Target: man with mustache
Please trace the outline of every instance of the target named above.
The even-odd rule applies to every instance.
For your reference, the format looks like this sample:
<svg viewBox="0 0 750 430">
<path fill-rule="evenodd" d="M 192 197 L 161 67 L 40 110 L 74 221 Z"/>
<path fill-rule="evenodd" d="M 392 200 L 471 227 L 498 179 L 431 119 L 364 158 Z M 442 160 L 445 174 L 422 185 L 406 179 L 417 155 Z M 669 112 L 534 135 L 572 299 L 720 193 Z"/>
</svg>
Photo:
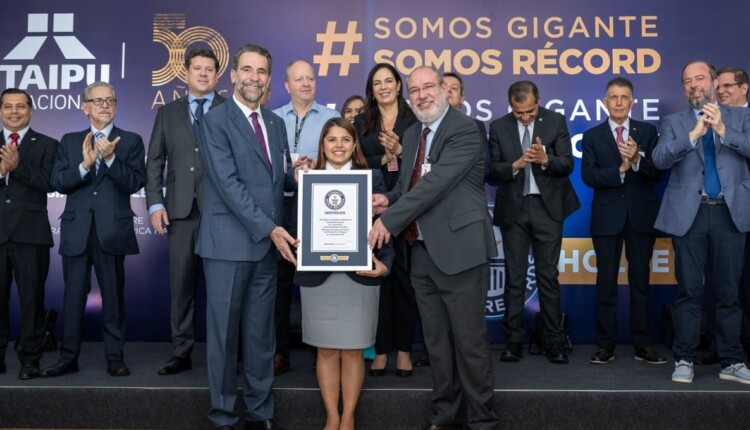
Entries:
<svg viewBox="0 0 750 430">
<path fill-rule="evenodd" d="M 414 69 L 406 82 L 413 111 L 420 121 L 407 129 L 403 137 L 403 163 L 398 182 L 390 193 L 373 195 L 373 208 L 375 213 L 385 212 L 374 224 L 369 236 L 370 247 L 378 247 L 403 231 L 406 241 L 413 245 L 411 249 L 412 270 L 410 274 L 424 328 L 425 342 L 430 358 L 433 378 L 432 415 L 425 430 L 456 429 L 464 428 L 461 416 L 465 416 L 468 429 L 495 429 L 498 423 L 493 408 L 493 376 L 484 313 L 489 272 L 489 258 L 496 256 L 496 246 L 486 207 L 483 180 L 484 151 L 479 130 L 474 121 L 448 105 L 443 75 L 434 68 L 424 66 Z"/>
<path fill-rule="evenodd" d="M 671 168 L 671 175 L 654 227 L 671 235 L 675 256 L 675 270 L 678 283 L 674 308 L 675 336 L 673 347 L 675 366 L 671 381 L 691 384 L 694 376 L 693 365 L 700 336 L 701 310 L 700 299 L 703 287 L 704 269 L 709 275 L 716 308 L 716 343 L 722 369 L 719 375 L 721 379 L 750 384 L 750 372 L 743 362 L 743 353 L 740 341 L 741 312 L 738 299 L 738 285 L 744 262 L 745 233 L 750 231 L 750 172 L 747 161 L 750 156 L 750 113 L 749 109 L 720 106 L 716 103 L 717 75 L 713 66 L 703 61 L 693 61 L 684 66 L 682 73 L 683 92 L 689 106 L 688 110 L 666 116 L 662 121 L 660 139 L 652 155 L 655 167 L 661 169 Z"/>
<path fill-rule="evenodd" d="M 272 63 L 270 53 L 261 46 L 249 44 L 240 48 L 235 55 L 231 76 L 234 90 L 232 99 L 209 111 L 204 118 L 203 131 L 204 138 L 200 142 L 206 178 L 204 182 L 205 207 L 200 220 L 196 251 L 203 259 L 207 290 L 207 342 L 208 376 L 211 405 L 208 417 L 217 429 L 232 430 L 239 420 L 234 411 L 236 395 L 238 339 L 242 341 L 245 412 L 245 429 L 274 430 L 273 363 L 275 345 L 274 312 L 278 254 L 296 265 L 292 247 L 297 243 L 281 225 L 284 217 L 283 200 L 284 191 L 296 189 L 290 157 L 286 149 L 287 137 L 282 119 L 259 104 L 269 83 Z"/>
</svg>

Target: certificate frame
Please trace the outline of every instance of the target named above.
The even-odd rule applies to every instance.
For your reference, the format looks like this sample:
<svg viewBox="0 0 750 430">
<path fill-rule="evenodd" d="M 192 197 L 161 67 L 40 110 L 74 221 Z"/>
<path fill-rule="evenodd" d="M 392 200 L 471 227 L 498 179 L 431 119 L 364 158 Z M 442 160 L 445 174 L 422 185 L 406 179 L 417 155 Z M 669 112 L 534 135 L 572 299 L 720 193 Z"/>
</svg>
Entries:
<svg viewBox="0 0 750 430">
<path fill-rule="evenodd" d="M 298 187 L 298 238 L 301 242 L 297 248 L 297 271 L 355 271 L 372 270 L 372 253 L 368 245 L 367 238 L 372 225 L 372 172 L 368 169 L 360 170 L 313 170 L 306 172 L 300 172 Z"/>
</svg>

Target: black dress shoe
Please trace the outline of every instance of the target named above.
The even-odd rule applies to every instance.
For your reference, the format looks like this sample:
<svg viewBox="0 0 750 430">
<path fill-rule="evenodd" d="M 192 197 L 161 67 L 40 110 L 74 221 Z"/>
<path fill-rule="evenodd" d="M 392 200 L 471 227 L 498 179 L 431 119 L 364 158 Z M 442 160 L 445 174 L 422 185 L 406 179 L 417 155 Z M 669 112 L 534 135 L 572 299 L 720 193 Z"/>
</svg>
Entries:
<svg viewBox="0 0 750 430">
<path fill-rule="evenodd" d="M 245 421 L 245 430 L 283 430 L 277 426 L 272 419 L 268 419 L 261 421 Z"/>
<path fill-rule="evenodd" d="M 590 360 L 590 364 L 606 364 L 614 360 L 614 351 L 606 349 L 601 347 L 597 347 L 597 349 Z"/>
<path fill-rule="evenodd" d="M 170 375 L 175 374 L 192 369 L 191 358 L 189 357 L 172 357 L 163 367 L 159 368 L 157 373 L 160 375 Z"/>
<path fill-rule="evenodd" d="M 277 353 L 274 358 L 274 375 L 277 376 L 291 371 L 291 365 L 289 359 Z"/>
<path fill-rule="evenodd" d="M 369 373 L 369 375 L 373 377 L 377 377 L 384 376 L 386 372 L 386 369 L 384 368 L 380 369 L 376 369 L 370 368 Z"/>
<path fill-rule="evenodd" d="M 650 364 L 663 365 L 667 364 L 667 361 L 664 357 L 660 356 L 656 348 L 651 346 L 636 350 L 635 355 L 635 360 L 645 362 Z"/>
<path fill-rule="evenodd" d="M 40 376 L 45 377 L 55 377 L 64 375 L 68 373 L 73 373 L 79 371 L 78 363 L 76 361 L 70 362 L 59 361 L 58 363 L 51 367 L 45 369 L 41 371 Z"/>
<path fill-rule="evenodd" d="M 424 356 L 417 360 L 413 362 L 413 366 L 416 367 L 429 367 L 431 364 L 428 356 L 424 354 Z"/>
<path fill-rule="evenodd" d="M 124 363 L 120 361 L 110 361 L 107 367 L 107 371 L 110 376 L 117 377 L 130 376 L 130 371 Z"/>
<path fill-rule="evenodd" d="M 505 350 L 501 353 L 500 360 L 502 362 L 517 362 L 521 360 L 522 356 L 522 349 L 520 344 L 515 343 L 511 343 L 506 346 Z"/>
<path fill-rule="evenodd" d="M 396 376 L 401 377 L 409 377 L 413 375 L 413 370 L 401 369 L 396 368 Z"/>
<path fill-rule="evenodd" d="M 547 349 L 547 357 L 550 362 L 556 364 L 568 364 L 568 359 L 567 355 L 563 351 L 561 345 L 550 345 Z"/>
<path fill-rule="evenodd" d="M 40 376 L 40 367 L 38 361 L 29 361 L 23 363 L 21 369 L 19 373 L 19 379 L 24 380 L 32 379 Z"/>
</svg>

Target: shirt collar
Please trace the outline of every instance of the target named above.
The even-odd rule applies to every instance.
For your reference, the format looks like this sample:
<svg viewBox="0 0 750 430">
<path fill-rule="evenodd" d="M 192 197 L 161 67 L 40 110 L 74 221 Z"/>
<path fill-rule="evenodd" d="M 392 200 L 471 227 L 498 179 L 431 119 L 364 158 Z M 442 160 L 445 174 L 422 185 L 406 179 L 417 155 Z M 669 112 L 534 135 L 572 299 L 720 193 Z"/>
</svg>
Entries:
<svg viewBox="0 0 750 430">
<path fill-rule="evenodd" d="M 438 119 L 428 126 L 424 124 L 422 124 L 422 130 L 424 130 L 424 128 L 429 127 L 432 133 L 433 132 L 434 133 L 437 129 L 447 113 L 449 109 L 453 109 L 448 105 Z"/>
<path fill-rule="evenodd" d="M 30 126 L 25 127 L 25 128 L 15 132 L 19 135 L 18 143 L 19 142 L 20 143 L 23 139 L 26 134 L 29 130 Z M 3 131 L 5 142 L 10 142 L 10 134 L 13 133 L 13 132 L 3 127 Z"/>
<path fill-rule="evenodd" d="M 100 131 L 107 137 L 110 135 L 114 127 L 114 126 L 113 122 L 107 125 L 107 126 L 100 130 L 95 129 L 92 124 L 90 129 L 93 135 L 97 135 L 95 134 Z"/>
<path fill-rule="evenodd" d="M 207 100 L 207 104 L 210 106 L 212 104 L 215 97 L 215 92 L 212 91 L 212 92 L 200 98 Z M 194 102 L 194 101 L 199 99 L 199 98 L 190 93 L 188 93 L 188 102 L 189 104 Z"/>
<path fill-rule="evenodd" d="M 251 109 L 241 102 L 239 100 L 236 95 L 233 95 L 233 100 L 243 113 L 246 118 L 249 118 L 250 116 L 253 112 L 257 112 L 258 113 L 259 121 L 262 120 L 263 115 L 262 117 L 261 107 L 260 107 L 256 110 Z"/>
<path fill-rule="evenodd" d="M 350 160 L 344 165 L 342 167 L 338 169 L 334 167 L 327 161 L 326 162 L 325 166 L 325 170 L 351 170 L 352 168 L 352 161 Z"/>
<path fill-rule="evenodd" d="M 616 128 L 620 126 L 620 124 L 618 124 L 610 118 L 609 117 L 608 121 L 610 128 L 613 133 L 616 133 Z M 629 122 L 630 118 L 628 117 L 621 125 L 626 129 L 624 130 L 629 130 Z"/>
</svg>

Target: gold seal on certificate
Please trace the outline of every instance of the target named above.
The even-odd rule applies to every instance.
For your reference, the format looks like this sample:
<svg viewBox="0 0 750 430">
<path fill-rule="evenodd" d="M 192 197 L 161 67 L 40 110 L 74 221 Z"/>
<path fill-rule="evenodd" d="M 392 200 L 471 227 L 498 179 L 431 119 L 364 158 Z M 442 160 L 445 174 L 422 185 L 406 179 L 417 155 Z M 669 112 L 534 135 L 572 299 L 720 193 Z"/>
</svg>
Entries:
<svg viewBox="0 0 750 430">
<path fill-rule="evenodd" d="M 371 253 L 367 243 L 367 235 L 371 227 L 371 172 L 367 170 L 349 170 L 345 171 L 315 170 L 300 175 L 298 191 L 298 236 L 300 243 L 297 252 L 297 269 L 303 271 L 346 271 L 371 270 L 372 265 Z"/>
</svg>

